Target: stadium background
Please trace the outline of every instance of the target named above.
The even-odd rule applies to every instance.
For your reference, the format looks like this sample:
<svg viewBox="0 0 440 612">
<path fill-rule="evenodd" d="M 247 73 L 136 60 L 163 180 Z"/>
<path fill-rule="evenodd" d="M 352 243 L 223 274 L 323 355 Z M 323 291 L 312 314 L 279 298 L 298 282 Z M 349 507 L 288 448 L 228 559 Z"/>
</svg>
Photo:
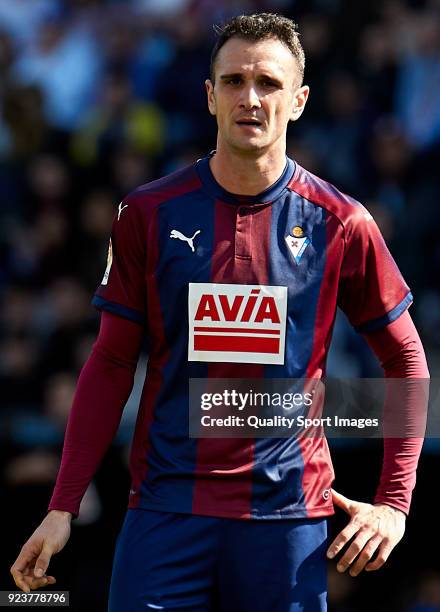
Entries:
<svg viewBox="0 0 440 612">
<path fill-rule="evenodd" d="M 132 188 L 171 171 L 205 154 L 215 146 L 215 122 L 207 113 L 203 82 L 207 75 L 213 35 L 212 24 L 239 12 L 279 11 L 298 20 L 306 53 L 306 80 L 312 91 L 305 115 L 289 130 L 288 153 L 306 167 L 366 204 L 377 221 L 416 299 L 411 311 L 425 343 L 432 375 L 437 375 L 440 356 L 440 172 L 440 1 L 259 0 L 0 0 L 0 402 L 0 479 L 1 537 L 0 590 L 14 587 L 7 570 L 22 544 L 43 518 L 57 470 L 65 424 L 77 376 L 95 337 L 100 320 L 89 301 L 104 272 L 110 226 L 117 203 Z M 382 571 L 353 579 L 330 570 L 330 611 L 429 612 L 440 609 L 439 533 L 437 500 L 440 441 L 428 439 L 422 456 L 418 484 L 405 538 Z M 138 376 L 133 395 L 127 406 L 120 432 L 86 497 L 67 548 L 51 563 L 59 588 L 71 591 L 71 609 L 105 610 L 113 547 L 124 513 L 128 488 L 127 455 L 142 375 Z M 380 443 L 347 441 L 332 445 L 338 491 L 366 501 L 372 497 L 380 468 Z M 331 376 L 376 376 L 380 371 L 364 342 L 338 317 L 329 367 Z M 345 517 L 338 516 L 332 530 L 343 524 Z"/>
</svg>

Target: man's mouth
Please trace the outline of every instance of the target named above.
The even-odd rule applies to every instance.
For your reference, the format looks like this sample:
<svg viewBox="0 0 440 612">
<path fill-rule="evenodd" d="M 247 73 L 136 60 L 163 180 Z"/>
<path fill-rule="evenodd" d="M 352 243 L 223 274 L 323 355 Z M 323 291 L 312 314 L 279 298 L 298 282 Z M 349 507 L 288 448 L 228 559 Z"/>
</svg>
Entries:
<svg viewBox="0 0 440 612">
<path fill-rule="evenodd" d="M 241 119 L 236 121 L 236 122 L 238 125 L 242 125 L 254 127 L 258 127 L 262 125 L 262 124 L 259 120 L 250 118 L 248 119 Z"/>
</svg>

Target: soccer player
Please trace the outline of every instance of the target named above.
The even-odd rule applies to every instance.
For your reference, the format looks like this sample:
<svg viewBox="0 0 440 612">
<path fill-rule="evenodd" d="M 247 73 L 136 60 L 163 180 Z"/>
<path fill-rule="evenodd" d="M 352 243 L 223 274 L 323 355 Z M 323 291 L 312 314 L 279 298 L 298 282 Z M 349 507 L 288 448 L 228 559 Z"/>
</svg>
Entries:
<svg viewBox="0 0 440 612">
<path fill-rule="evenodd" d="M 343 550 L 337 569 L 353 574 L 381 567 L 404 532 L 421 444 L 420 438 L 386 439 L 382 476 L 373 504 L 351 501 L 331 489 L 334 476 L 325 438 L 219 439 L 190 439 L 188 433 L 188 384 L 190 378 L 319 378 L 323 375 L 337 304 L 359 332 L 364 333 L 389 377 L 428 377 L 423 349 L 407 310 L 413 299 L 375 224 L 363 206 L 285 157 L 287 123 L 300 119 L 310 91 L 303 83 L 304 55 L 294 22 L 279 15 L 261 14 L 235 17 L 219 30 L 206 87 L 209 110 L 218 122 L 218 138 L 215 152 L 176 173 L 138 188 L 119 205 L 113 225 L 107 268 L 93 301 L 102 314 L 99 336 L 80 377 L 66 433 L 62 461 L 48 515 L 26 543 L 11 570 L 17 586 L 26 591 L 55 583 L 54 577 L 46 574 L 51 556 L 61 550 L 70 536 L 70 520 L 78 514 L 80 501 L 116 431 L 130 390 L 143 336 L 148 335 L 150 354 L 132 447 L 129 507 L 117 544 L 111 584 L 109 610 L 117 612 L 151 609 L 236 612 L 326 610 L 326 551 L 330 558 Z M 326 518 L 334 513 L 333 503 L 348 511 L 350 522 L 328 547 Z M 410 406 L 403 402 L 401 420 L 410 419 Z"/>
</svg>

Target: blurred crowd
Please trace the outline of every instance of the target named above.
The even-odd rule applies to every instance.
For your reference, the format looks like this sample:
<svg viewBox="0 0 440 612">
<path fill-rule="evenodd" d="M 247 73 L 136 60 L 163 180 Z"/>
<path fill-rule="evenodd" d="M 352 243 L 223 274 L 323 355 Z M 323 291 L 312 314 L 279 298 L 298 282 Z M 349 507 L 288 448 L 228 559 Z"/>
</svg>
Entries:
<svg viewBox="0 0 440 612">
<path fill-rule="evenodd" d="M 0 0 L 0 479 L 0 502 L 10 520 L 21 527 L 5 539 L 9 562 L 44 513 L 58 468 L 64 430 L 78 374 L 95 339 L 100 319 L 89 303 L 105 269 L 109 234 L 117 203 L 133 188 L 194 161 L 215 147 L 216 123 L 207 111 L 204 87 L 214 35 L 212 26 L 235 14 L 261 11 L 280 12 L 297 20 L 306 56 L 306 82 L 312 89 L 305 115 L 289 130 L 288 153 L 301 164 L 364 203 L 376 219 L 416 299 L 411 311 L 424 342 L 433 376 L 440 362 L 440 216 L 437 211 L 440 192 L 440 0 L 161 0 Z M 85 601 L 104 611 L 112 546 L 125 508 L 124 489 L 127 485 L 126 455 L 142 381 L 143 359 L 118 438 L 84 501 L 68 563 L 60 560 L 60 572 L 76 594 L 78 608 Z M 440 574 L 430 561 L 418 571 L 401 596 L 369 607 L 368 598 L 358 596 L 363 583 L 331 574 L 331 608 L 336 612 L 365 609 L 428 612 L 440 609 Z M 379 369 L 363 341 L 339 318 L 328 372 L 334 375 L 375 376 Z M 99 545 L 83 559 L 92 528 Z M 436 466 L 434 453 L 428 460 L 430 469 Z M 118 482 L 118 495 L 111 495 Z M 414 553 L 407 544 L 408 558 Z"/>
</svg>

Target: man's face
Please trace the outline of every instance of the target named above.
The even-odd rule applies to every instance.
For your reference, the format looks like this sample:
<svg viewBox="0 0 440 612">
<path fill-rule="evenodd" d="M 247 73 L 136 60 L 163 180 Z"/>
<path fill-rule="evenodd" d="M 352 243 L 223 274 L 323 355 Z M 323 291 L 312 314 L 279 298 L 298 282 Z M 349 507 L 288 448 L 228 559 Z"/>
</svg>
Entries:
<svg viewBox="0 0 440 612">
<path fill-rule="evenodd" d="M 246 153 L 267 151 L 278 146 L 285 147 L 285 135 L 289 120 L 297 120 L 302 113 L 309 91 L 307 86 L 299 87 L 300 77 L 296 61 L 289 49 L 277 39 L 272 38 L 256 42 L 234 37 L 227 41 L 218 53 L 215 63 L 215 85 L 208 79 L 206 83 L 209 111 L 217 117 L 219 145 L 225 146 L 238 152 Z"/>
</svg>

